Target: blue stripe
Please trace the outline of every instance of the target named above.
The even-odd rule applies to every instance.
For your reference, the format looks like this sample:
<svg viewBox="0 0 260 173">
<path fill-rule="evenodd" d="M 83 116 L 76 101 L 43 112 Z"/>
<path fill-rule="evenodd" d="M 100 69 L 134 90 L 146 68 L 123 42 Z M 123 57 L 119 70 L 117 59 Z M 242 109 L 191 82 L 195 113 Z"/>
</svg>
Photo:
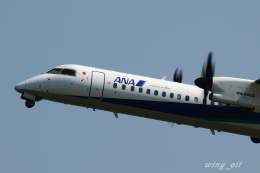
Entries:
<svg viewBox="0 0 260 173">
<path fill-rule="evenodd" d="M 142 87 L 146 82 L 146 81 L 141 80 L 135 85 L 138 86 Z"/>
<path fill-rule="evenodd" d="M 250 109 L 246 109 L 242 110 L 240 107 L 236 107 L 230 106 L 231 107 L 221 106 L 216 106 L 196 104 L 184 103 L 168 102 L 154 101 L 136 100 L 124 99 L 106 98 L 102 98 L 102 102 L 110 103 L 132 107 L 155 111 L 183 116 L 201 119 L 212 121 L 227 122 L 245 123 L 256 124 L 260 124 L 260 114 L 252 112 Z M 81 98 L 88 99 L 88 97 L 84 96 L 73 96 Z"/>
</svg>

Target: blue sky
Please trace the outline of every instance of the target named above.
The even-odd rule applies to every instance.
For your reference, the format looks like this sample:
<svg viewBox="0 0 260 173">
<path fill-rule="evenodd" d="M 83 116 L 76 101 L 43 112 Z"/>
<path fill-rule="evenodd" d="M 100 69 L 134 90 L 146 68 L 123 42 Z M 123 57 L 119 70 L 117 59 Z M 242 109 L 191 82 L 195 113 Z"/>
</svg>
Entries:
<svg viewBox="0 0 260 173">
<path fill-rule="evenodd" d="M 219 172 L 219 169 L 205 168 L 205 163 L 214 162 L 225 163 L 228 168 L 232 163 L 243 162 L 240 168 L 233 168 L 228 172 L 259 172 L 260 167 L 258 162 L 260 146 L 252 143 L 249 137 L 220 132 L 213 136 L 209 130 L 182 125 L 172 125 L 166 122 L 159 121 L 119 114 L 119 118 L 115 119 L 113 113 L 98 110 L 94 110 L 46 101 L 38 102 L 34 108 L 28 109 L 24 106 L 24 102 L 14 90 L 14 85 L 28 78 L 49 70 L 57 65 L 71 63 L 96 67 L 157 78 L 167 75 L 167 79 L 171 81 L 173 73 L 177 67 L 182 67 L 184 76 L 183 83 L 193 84 L 195 79 L 200 76 L 202 65 L 206 58 L 209 51 L 213 51 L 213 56 L 216 63 L 216 76 L 227 76 L 251 79 L 259 79 L 260 74 L 259 69 L 260 24 L 259 20 L 260 12 L 260 2 L 235 0 L 225 1 L 208 1 L 204 0 L 194 1 L 157 1 L 153 0 L 137 1 L 119 1 L 115 0 L 107 1 L 48 1 L 13 1 L 1 0 L 0 5 L 0 43 L 2 99 L 1 103 L 0 126 L 0 172 L 10 173 L 19 172 L 33 173 L 58 172 L 90 172 L 101 173 L 105 172 L 122 173 L 145 172 L 154 173 L 161 172 L 165 173 L 180 172 Z"/>
</svg>

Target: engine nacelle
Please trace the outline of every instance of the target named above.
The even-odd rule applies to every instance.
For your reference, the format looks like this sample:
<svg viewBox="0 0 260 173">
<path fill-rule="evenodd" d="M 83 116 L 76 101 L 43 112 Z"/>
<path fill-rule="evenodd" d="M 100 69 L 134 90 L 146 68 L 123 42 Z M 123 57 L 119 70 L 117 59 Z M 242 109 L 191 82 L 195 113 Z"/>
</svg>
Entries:
<svg viewBox="0 0 260 173">
<path fill-rule="evenodd" d="M 235 99 L 228 96 L 224 95 L 220 93 L 212 93 L 209 95 L 209 99 L 215 102 L 225 103 L 226 104 L 240 106 L 242 107 L 253 108 L 252 104 L 248 104 L 247 102 L 239 102 L 239 100 L 235 100 Z"/>
<path fill-rule="evenodd" d="M 214 77 L 213 80 L 213 84 L 211 89 L 210 100 L 217 102 L 244 107 L 251 108 L 255 108 L 255 110 L 259 110 L 256 108 L 260 108 L 260 85 L 254 81 L 252 80 L 243 79 L 226 77 Z"/>
</svg>

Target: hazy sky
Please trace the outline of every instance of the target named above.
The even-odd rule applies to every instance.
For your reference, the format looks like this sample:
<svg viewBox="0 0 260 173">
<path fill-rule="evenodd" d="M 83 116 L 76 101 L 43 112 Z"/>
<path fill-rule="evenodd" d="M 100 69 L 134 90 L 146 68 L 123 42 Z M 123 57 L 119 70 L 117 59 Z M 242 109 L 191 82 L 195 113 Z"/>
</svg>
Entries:
<svg viewBox="0 0 260 173">
<path fill-rule="evenodd" d="M 58 65 L 70 63 L 79 64 L 157 78 L 167 75 L 167 80 L 171 80 L 173 73 L 177 67 L 182 67 L 184 75 L 183 83 L 193 84 L 195 79 L 200 76 L 202 65 L 209 51 L 213 51 L 213 55 L 216 62 L 216 76 L 227 76 L 254 79 L 260 79 L 259 65 L 260 59 L 260 1 L 222 0 L 174 1 L 137 0 L 125 1 L 121 0 L 99 1 L 76 0 L 72 1 L 61 0 L 53 1 L 48 0 L 42 1 L 29 0 L 18 1 L 0 0 L 0 43 L 1 73 L 0 136 L 0 172 L 7 173 L 55 173 L 59 172 L 66 173 L 76 172 L 81 173 L 162 173 L 185 172 L 219 172 L 219 168 L 205 168 L 205 164 L 215 162 L 225 164 L 224 172 L 259 172 L 260 145 L 253 144 L 249 137 L 221 132 L 213 136 L 209 130 L 182 125 L 172 125 L 166 122 L 159 121 L 119 114 L 118 119 L 110 112 L 89 109 L 45 101 L 37 102 L 35 107 L 31 109 L 26 108 L 18 93 L 14 89 L 14 85 L 28 78 L 49 70 Z M 227 169 L 233 163 L 242 163 L 239 168 Z"/>
</svg>

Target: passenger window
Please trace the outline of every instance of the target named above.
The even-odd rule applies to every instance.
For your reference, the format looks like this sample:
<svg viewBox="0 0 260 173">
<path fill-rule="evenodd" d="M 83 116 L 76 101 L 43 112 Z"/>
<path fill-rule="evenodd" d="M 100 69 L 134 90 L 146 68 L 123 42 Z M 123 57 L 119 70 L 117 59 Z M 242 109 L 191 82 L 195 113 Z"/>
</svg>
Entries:
<svg viewBox="0 0 260 173">
<path fill-rule="evenodd" d="M 142 93 L 143 92 L 143 88 L 139 88 L 139 93 Z"/>
<path fill-rule="evenodd" d="M 133 86 L 132 85 L 130 90 L 133 91 L 135 90 L 135 87 Z"/>
<path fill-rule="evenodd" d="M 186 96 L 185 99 L 187 101 L 189 101 L 189 96 Z"/>
<path fill-rule="evenodd" d="M 196 97 L 194 97 L 194 102 L 197 103 L 198 103 L 198 98 Z"/>
<path fill-rule="evenodd" d="M 174 98 L 174 94 L 172 93 L 170 93 L 170 98 Z"/>
<path fill-rule="evenodd" d="M 156 89 L 154 92 L 155 97 L 156 96 L 158 95 L 158 91 Z"/>
<path fill-rule="evenodd" d="M 165 97 L 166 97 L 166 92 L 162 92 L 162 96 Z"/>
<path fill-rule="evenodd" d="M 150 94 L 150 89 L 147 89 L 146 93 L 149 94 Z"/>
<path fill-rule="evenodd" d="M 179 93 L 177 96 L 178 101 L 179 100 L 181 99 L 181 95 Z"/>
<path fill-rule="evenodd" d="M 75 70 L 67 69 L 63 69 L 60 73 L 60 74 L 72 76 L 75 76 Z"/>
<path fill-rule="evenodd" d="M 113 86 L 113 88 L 117 88 L 117 83 L 114 83 Z"/>
<path fill-rule="evenodd" d="M 124 83 L 122 86 L 122 90 L 125 90 L 126 89 L 126 85 Z"/>
</svg>

